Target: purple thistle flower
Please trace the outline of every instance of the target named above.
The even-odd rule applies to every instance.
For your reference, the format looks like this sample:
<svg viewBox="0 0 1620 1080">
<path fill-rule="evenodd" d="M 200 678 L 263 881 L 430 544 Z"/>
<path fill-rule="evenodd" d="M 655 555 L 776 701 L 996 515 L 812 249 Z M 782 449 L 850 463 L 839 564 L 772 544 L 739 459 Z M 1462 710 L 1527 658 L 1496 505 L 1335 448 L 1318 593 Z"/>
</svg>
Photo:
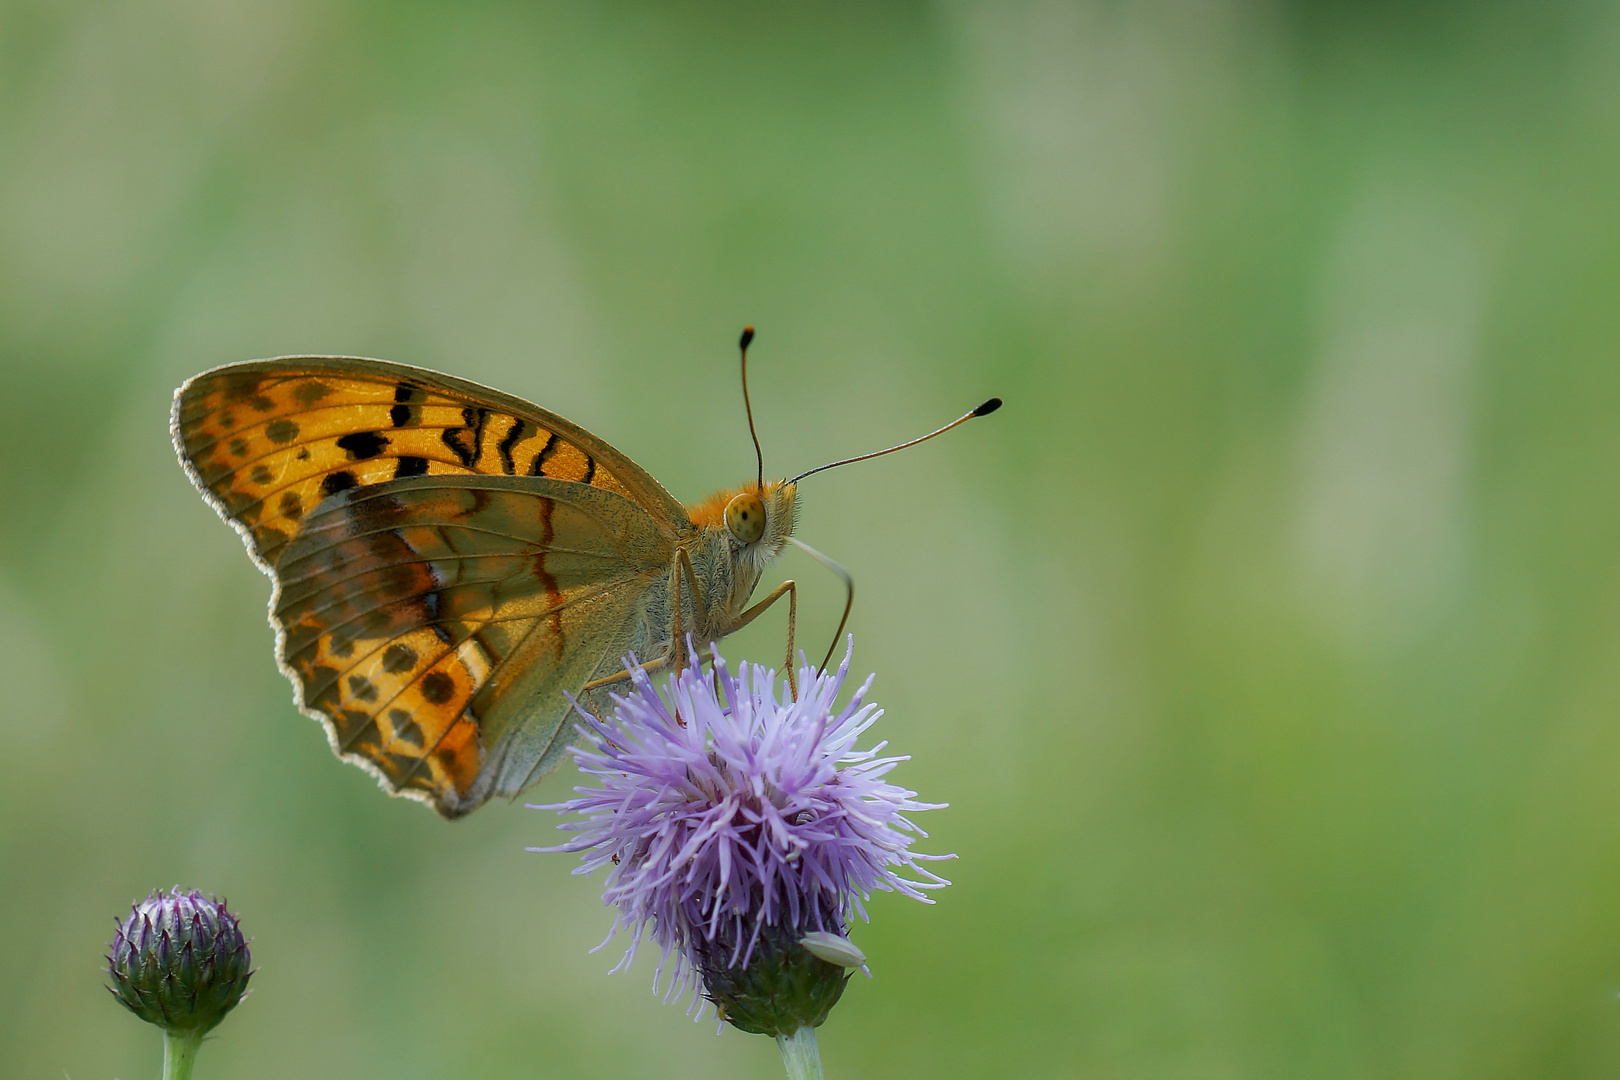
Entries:
<svg viewBox="0 0 1620 1080">
<path fill-rule="evenodd" d="M 632 940 L 615 971 L 625 968 L 649 933 L 664 951 L 659 973 L 675 955 L 667 996 L 678 996 L 701 980 L 723 1018 L 746 1030 L 776 1034 L 822 1023 L 861 954 L 847 943 L 847 924 L 875 891 L 892 891 L 929 903 L 926 891 L 949 883 L 919 864 L 940 857 L 911 852 L 913 838 L 926 835 L 904 815 L 937 807 L 884 779 L 905 756 L 880 756 L 887 743 L 857 751 L 855 743 L 882 713 L 865 699 L 870 677 L 840 711 L 834 705 L 850 665 L 848 652 L 835 675 L 802 666 L 797 701 L 771 670 L 744 663 L 733 676 L 716 653 L 712 675 L 696 663 L 665 679 L 662 694 L 645 671 L 631 662 L 632 692 L 615 700 L 613 719 L 601 720 L 580 709 L 583 744 L 572 749 L 579 767 L 600 786 L 575 788 L 580 797 L 545 808 L 586 818 L 558 826 L 581 834 L 562 846 L 532 850 L 584 853 L 577 874 L 608 867 L 603 901 L 618 908 L 610 938 L 625 928 Z"/>
</svg>

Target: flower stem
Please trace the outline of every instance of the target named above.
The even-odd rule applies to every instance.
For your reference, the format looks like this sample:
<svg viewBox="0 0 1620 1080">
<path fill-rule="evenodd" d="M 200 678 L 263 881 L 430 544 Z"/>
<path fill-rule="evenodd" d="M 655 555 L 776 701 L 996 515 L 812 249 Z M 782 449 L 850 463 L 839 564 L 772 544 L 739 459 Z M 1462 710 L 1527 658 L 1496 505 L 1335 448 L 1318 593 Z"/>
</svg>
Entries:
<svg viewBox="0 0 1620 1080">
<path fill-rule="evenodd" d="M 165 1036 L 165 1048 L 162 1080 L 190 1080 L 197 1050 L 202 1041 L 202 1033 L 194 1031 L 166 1031 Z"/>
<path fill-rule="evenodd" d="M 777 1034 L 776 1040 L 781 1051 L 789 1080 L 823 1080 L 823 1073 L 813 1026 L 805 1025 L 788 1035 Z"/>
</svg>

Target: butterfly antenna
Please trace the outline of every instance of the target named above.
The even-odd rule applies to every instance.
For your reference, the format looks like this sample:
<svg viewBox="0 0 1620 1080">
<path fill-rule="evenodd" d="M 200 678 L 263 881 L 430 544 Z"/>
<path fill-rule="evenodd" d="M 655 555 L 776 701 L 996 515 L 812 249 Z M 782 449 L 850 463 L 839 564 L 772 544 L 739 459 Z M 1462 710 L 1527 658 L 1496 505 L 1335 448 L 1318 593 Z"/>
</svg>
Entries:
<svg viewBox="0 0 1620 1080">
<path fill-rule="evenodd" d="M 758 490 L 763 493 L 763 457 L 752 414 L 747 377 L 747 350 L 754 337 L 755 332 L 753 326 L 744 326 L 739 342 L 741 357 L 741 374 L 742 388 L 750 433 L 756 453 Z"/>
<path fill-rule="evenodd" d="M 885 449 L 837 461 L 812 469 L 794 478 L 788 482 L 795 484 L 810 475 L 836 467 L 877 457 L 913 446 L 942 434 L 973 418 L 989 415 L 998 409 L 1002 404 L 1002 400 L 998 397 L 988 400 L 973 410 L 948 424 L 925 435 Z"/>
</svg>

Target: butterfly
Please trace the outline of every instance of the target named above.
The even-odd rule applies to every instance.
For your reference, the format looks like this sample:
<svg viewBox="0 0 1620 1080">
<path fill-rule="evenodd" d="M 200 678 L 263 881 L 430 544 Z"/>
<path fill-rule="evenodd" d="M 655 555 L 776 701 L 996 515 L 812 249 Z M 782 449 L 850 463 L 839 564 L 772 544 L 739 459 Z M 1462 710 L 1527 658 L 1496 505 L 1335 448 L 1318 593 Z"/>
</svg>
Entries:
<svg viewBox="0 0 1620 1080">
<path fill-rule="evenodd" d="M 566 754 L 575 702 L 604 713 L 630 654 L 650 670 L 682 663 L 685 641 L 712 643 L 746 625 L 785 594 L 794 606 L 795 583 L 785 582 L 757 603 L 749 603 L 767 564 L 790 542 L 795 523 L 797 480 L 754 481 L 685 507 L 633 460 L 583 428 L 518 397 L 425 369 L 363 358 L 301 355 L 231 364 L 195 375 L 175 393 L 170 429 L 182 466 L 207 501 L 240 533 L 255 563 L 273 580 L 270 614 L 279 666 L 293 683 L 298 708 L 323 724 L 335 755 L 371 773 L 386 792 L 426 803 L 447 819 L 465 815 L 496 795 L 515 796 L 557 766 Z"/>
</svg>

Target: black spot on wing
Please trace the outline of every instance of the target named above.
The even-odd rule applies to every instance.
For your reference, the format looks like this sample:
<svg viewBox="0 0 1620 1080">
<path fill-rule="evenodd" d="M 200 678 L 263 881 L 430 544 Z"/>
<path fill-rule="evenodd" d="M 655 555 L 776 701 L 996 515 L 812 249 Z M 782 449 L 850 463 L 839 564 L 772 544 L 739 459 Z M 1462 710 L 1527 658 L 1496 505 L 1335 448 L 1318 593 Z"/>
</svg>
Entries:
<svg viewBox="0 0 1620 1080">
<path fill-rule="evenodd" d="M 239 401 L 257 394 L 261 378 L 252 372 L 234 372 L 221 376 L 221 388 L 226 399 L 230 401 Z"/>
<path fill-rule="evenodd" d="M 419 747 L 423 745 L 423 738 L 421 729 L 408 712 L 402 709 L 389 709 L 388 717 L 393 727 L 395 738 Z"/>
<path fill-rule="evenodd" d="M 390 411 L 390 421 L 395 428 L 408 426 L 413 423 L 416 417 L 416 409 L 410 403 L 416 399 L 419 388 L 409 382 L 401 381 L 395 385 L 394 398 L 395 404 Z"/>
<path fill-rule="evenodd" d="M 353 473 L 346 471 L 336 471 L 325 476 L 322 481 L 321 488 L 323 496 L 330 496 L 337 493 L 357 486 L 357 480 Z"/>
<path fill-rule="evenodd" d="M 340 626 L 331 632 L 329 647 L 331 654 L 338 657 L 347 659 L 353 655 L 358 628 L 350 626 Z"/>
<path fill-rule="evenodd" d="M 423 698 L 432 704 L 441 705 L 451 700 L 455 694 L 455 681 L 447 674 L 440 671 L 433 671 L 421 680 L 421 691 Z"/>
<path fill-rule="evenodd" d="M 414 649 L 402 643 L 395 643 L 385 650 L 382 661 L 384 670 L 389 673 L 396 674 L 412 670 L 418 662 L 418 656 Z"/>
<path fill-rule="evenodd" d="M 347 452 L 351 461 L 364 460 L 378 456 L 389 444 L 388 438 L 376 432 L 367 431 L 345 435 L 336 440 L 338 446 Z"/>
<path fill-rule="evenodd" d="M 266 436 L 273 442 L 284 445 L 296 439 L 299 433 L 299 426 L 291 420 L 283 418 L 271 422 L 265 429 Z"/>
<path fill-rule="evenodd" d="M 398 458 L 394 474 L 395 478 L 424 475 L 428 472 L 428 460 L 423 457 L 411 455 L 405 455 Z"/>
<path fill-rule="evenodd" d="M 310 381 L 300 384 L 295 391 L 295 397 L 300 404 L 308 406 L 326 396 L 331 392 L 328 386 L 317 381 Z"/>
</svg>

